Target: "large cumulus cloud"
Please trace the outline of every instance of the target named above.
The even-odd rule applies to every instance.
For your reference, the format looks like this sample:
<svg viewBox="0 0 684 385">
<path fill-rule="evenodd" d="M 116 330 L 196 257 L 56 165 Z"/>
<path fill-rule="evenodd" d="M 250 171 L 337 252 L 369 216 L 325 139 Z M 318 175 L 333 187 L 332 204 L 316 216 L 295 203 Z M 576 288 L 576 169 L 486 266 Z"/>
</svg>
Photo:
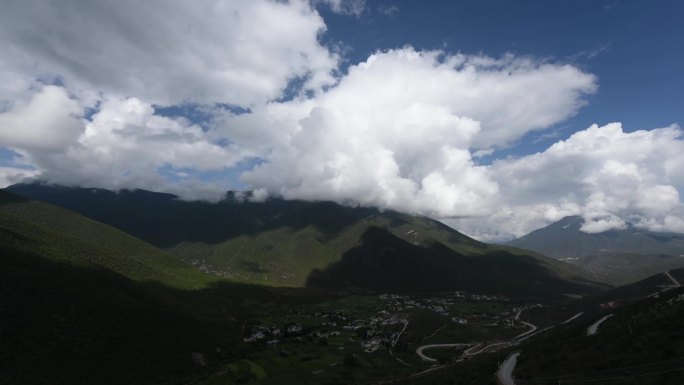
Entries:
<svg viewBox="0 0 684 385">
<path fill-rule="evenodd" d="M 243 175 L 243 180 L 270 193 L 292 198 L 348 201 L 435 216 L 467 216 L 488 214 L 498 193 L 498 186 L 485 167 L 477 165 L 471 155 L 471 149 L 506 145 L 530 131 L 547 127 L 572 115 L 583 103 L 583 96 L 595 90 L 595 78 L 571 66 L 551 64 L 510 55 L 497 59 L 484 56 L 450 55 L 440 51 L 418 51 L 408 47 L 374 54 L 364 62 L 351 67 L 337 86 L 313 99 L 296 100 L 288 103 L 272 103 L 245 115 L 226 117 L 219 132 L 243 143 L 270 142 L 273 146 L 264 149 L 264 163 Z"/>
</svg>

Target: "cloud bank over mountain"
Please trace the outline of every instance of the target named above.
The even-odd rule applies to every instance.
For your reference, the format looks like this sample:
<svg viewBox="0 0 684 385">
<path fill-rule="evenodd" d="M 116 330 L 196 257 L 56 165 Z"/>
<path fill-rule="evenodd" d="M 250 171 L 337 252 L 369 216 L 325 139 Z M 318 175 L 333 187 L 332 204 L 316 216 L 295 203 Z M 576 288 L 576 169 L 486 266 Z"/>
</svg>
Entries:
<svg viewBox="0 0 684 385">
<path fill-rule="evenodd" d="M 682 131 L 677 126 L 625 133 L 619 123 L 589 127 L 539 153 L 484 162 L 479 157 L 513 145 L 527 134 L 546 130 L 576 114 L 598 88 L 598 78 L 571 64 L 511 54 L 498 57 L 405 47 L 375 52 L 364 61 L 343 67 L 339 50 L 322 41 L 327 26 L 313 4 L 305 1 L 214 1 L 198 4 L 183 2 L 88 2 L 67 1 L 56 4 L 32 1 L 9 1 L 12 11 L 0 15 L 0 143 L 13 156 L 0 167 L 0 183 L 10 184 L 29 176 L 56 183 L 118 189 L 135 187 L 174 192 L 188 198 L 216 198 L 227 189 L 239 186 L 257 190 L 257 196 L 275 195 L 293 199 L 332 200 L 431 215 L 483 239 L 506 239 L 567 215 L 583 215 L 587 233 L 622 227 L 628 222 L 654 230 L 684 231 L 680 192 L 684 186 Z M 314 2 L 356 18 L 363 12 L 364 2 Z"/>
<path fill-rule="evenodd" d="M 624 132 L 620 123 L 612 123 L 601 127 L 594 125 L 552 145 L 546 151 L 514 159 L 496 160 L 488 169 L 500 188 L 500 198 L 492 216 L 475 219 L 448 221 L 450 224 L 487 239 L 506 239 L 512 235 L 519 236 L 569 215 L 580 215 L 586 220 L 581 230 L 591 233 L 624 228 L 629 224 L 655 231 L 684 232 L 684 212 L 679 191 L 684 191 L 684 132 L 676 125 L 658 129 Z"/>
</svg>

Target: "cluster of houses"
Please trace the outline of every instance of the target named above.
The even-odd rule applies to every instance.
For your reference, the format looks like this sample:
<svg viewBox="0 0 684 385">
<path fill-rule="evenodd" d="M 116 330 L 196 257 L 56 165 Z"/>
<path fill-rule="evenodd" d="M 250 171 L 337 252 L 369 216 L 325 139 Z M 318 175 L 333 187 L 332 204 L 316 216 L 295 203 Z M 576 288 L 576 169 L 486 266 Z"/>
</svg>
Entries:
<svg viewBox="0 0 684 385">
<path fill-rule="evenodd" d="M 405 295 L 391 294 L 383 294 L 378 297 L 387 303 L 387 308 L 391 311 L 404 311 L 414 309 L 428 309 L 445 316 L 449 316 L 449 309 L 453 307 L 457 301 L 469 300 L 473 302 L 496 301 L 505 302 L 509 300 L 506 297 L 494 295 L 470 294 L 460 291 L 456 291 L 447 295 L 430 297 L 414 297 Z"/>
<path fill-rule="evenodd" d="M 242 340 L 245 342 L 263 342 L 269 345 L 274 345 L 278 344 L 281 338 L 297 336 L 301 335 L 304 329 L 304 325 L 292 323 L 281 327 L 260 325 L 248 331 L 251 333 Z"/>
<path fill-rule="evenodd" d="M 376 316 L 372 317 L 368 320 L 354 326 L 358 334 L 359 330 L 362 340 L 361 345 L 365 352 L 371 353 L 384 346 L 389 350 L 396 345 L 401 335 L 409 324 L 408 316 L 404 314 L 391 314 L 384 309 Z"/>
<path fill-rule="evenodd" d="M 378 297 L 385 307 L 366 319 L 352 319 L 341 311 L 320 311 L 296 314 L 301 318 L 311 319 L 304 324 L 292 323 L 279 326 L 260 325 L 247 328 L 244 341 L 257 344 L 276 345 L 285 338 L 308 339 L 324 344 L 330 338 L 345 333 L 350 341 L 357 341 L 363 350 L 370 353 L 382 348 L 391 349 L 396 345 L 409 324 L 409 314 L 411 309 L 426 309 L 450 318 L 452 322 L 461 325 L 466 325 L 470 322 L 486 323 L 506 327 L 516 327 L 515 314 L 520 308 L 497 315 L 483 313 L 461 316 L 452 315 L 450 312 L 457 303 L 465 300 L 474 302 L 491 301 L 508 301 L 506 297 L 498 296 L 466 293 L 460 291 L 442 295 L 429 297 L 392 294 L 383 294 Z M 300 310 L 292 309 L 293 315 Z"/>
<path fill-rule="evenodd" d="M 291 323 L 284 326 L 260 325 L 247 328 L 246 335 L 243 339 L 244 342 L 269 345 L 277 345 L 283 338 L 296 338 L 300 340 L 304 337 L 309 336 L 315 340 L 319 341 L 340 335 L 342 332 L 353 333 L 356 338 L 350 336 L 350 340 L 358 339 L 362 348 L 367 352 L 373 352 L 382 347 L 390 348 L 396 344 L 409 322 L 407 316 L 392 314 L 382 309 L 378 314 L 365 320 L 350 320 L 341 312 L 316 312 L 308 315 L 318 321 L 316 324 L 306 325 Z"/>
</svg>

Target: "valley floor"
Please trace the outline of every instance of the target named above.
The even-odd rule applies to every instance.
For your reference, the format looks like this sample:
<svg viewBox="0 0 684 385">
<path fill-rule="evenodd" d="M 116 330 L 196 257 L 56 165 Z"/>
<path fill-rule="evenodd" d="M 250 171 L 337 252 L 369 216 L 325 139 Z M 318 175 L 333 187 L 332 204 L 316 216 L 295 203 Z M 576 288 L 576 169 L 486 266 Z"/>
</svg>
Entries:
<svg viewBox="0 0 684 385">
<path fill-rule="evenodd" d="M 539 305 L 523 305 L 499 296 L 454 292 L 427 296 L 412 296 L 388 294 L 376 295 L 353 295 L 318 304 L 284 308 L 276 306 L 262 307 L 263 311 L 244 326 L 243 348 L 238 355 L 242 358 L 225 365 L 198 383 L 203 385 L 233 383 L 272 384 L 343 384 L 376 382 L 389 378 L 404 377 L 462 360 L 461 356 L 472 356 L 506 347 L 511 339 L 533 331 L 519 319 L 520 310 Z"/>
</svg>

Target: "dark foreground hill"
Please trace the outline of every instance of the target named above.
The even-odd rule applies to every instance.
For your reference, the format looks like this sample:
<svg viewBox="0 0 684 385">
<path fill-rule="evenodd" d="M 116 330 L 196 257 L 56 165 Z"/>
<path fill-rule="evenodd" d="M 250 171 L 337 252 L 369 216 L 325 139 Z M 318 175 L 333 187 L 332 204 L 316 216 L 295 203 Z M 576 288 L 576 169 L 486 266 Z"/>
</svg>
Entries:
<svg viewBox="0 0 684 385">
<path fill-rule="evenodd" d="M 189 376 L 211 369 L 212 365 L 231 356 L 242 336 L 241 321 L 251 310 L 242 301 L 256 299 L 285 301 L 302 299 L 287 293 L 276 293 L 274 289 L 231 284 L 197 271 L 176 258 L 118 230 L 58 207 L 31 201 L 0 190 L 0 384 L 163 384 L 178 383 Z"/>
<path fill-rule="evenodd" d="M 684 315 L 684 288 L 680 287 L 655 295 L 647 296 L 622 306 L 606 309 L 600 314 L 590 317 L 583 321 L 534 341 L 528 346 L 521 347 L 522 352 L 514 374 L 521 383 L 545 383 L 552 384 L 565 381 L 576 383 L 609 383 L 651 385 L 681 384 L 684 367 L 684 331 L 681 326 Z M 607 316 L 594 335 L 587 335 L 588 327 Z M 676 275 L 681 275 L 681 269 Z"/>
<path fill-rule="evenodd" d="M 684 234 L 647 231 L 633 227 L 622 230 L 614 230 L 592 234 L 580 231 L 583 221 L 581 217 L 573 216 L 565 218 L 546 227 L 534 231 L 522 237 L 509 242 L 508 245 L 538 252 L 551 257 L 569 262 L 588 270 L 604 281 L 619 285 L 637 281 L 657 273 L 673 269 L 684 267 Z"/>
<path fill-rule="evenodd" d="M 531 293 L 547 296 L 596 290 L 581 270 L 562 262 L 509 247 L 489 245 L 476 241 L 434 220 L 389 211 L 383 212 L 370 208 L 344 206 L 329 202 L 309 202 L 272 199 L 262 202 L 241 201 L 232 192 L 218 203 L 181 201 L 172 195 L 137 190 L 116 192 L 104 190 L 31 184 L 13 186 L 8 189 L 24 196 L 69 208 L 95 220 L 108 224 L 161 248 L 203 271 L 235 281 L 270 285 L 299 287 L 307 285 L 339 289 L 348 286 L 370 290 L 403 291 L 474 289 L 483 288 Z"/>
</svg>

